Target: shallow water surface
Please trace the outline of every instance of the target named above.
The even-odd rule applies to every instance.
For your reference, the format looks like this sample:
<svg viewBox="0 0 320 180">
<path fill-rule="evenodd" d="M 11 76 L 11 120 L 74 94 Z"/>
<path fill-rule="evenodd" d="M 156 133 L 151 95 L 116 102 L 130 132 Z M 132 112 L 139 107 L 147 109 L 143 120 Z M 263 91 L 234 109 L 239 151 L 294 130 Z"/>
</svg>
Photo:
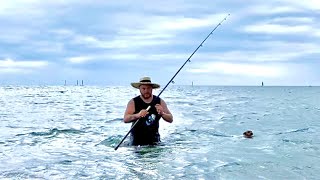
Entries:
<svg viewBox="0 0 320 180">
<path fill-rule="evenodd" d="M 114 148 L 121 140 L 130 128 L 130 124 L 123 123 L 122 118 L 126 105 L 130 98 L 138 95 L 138 91 L 129 87 L 67 86 L 8 86 L 0 88 L 0 148 L 0 179 L 19 179 L 249 179 L 317 179 L 320 175 L 320 167 L 318 163 L 320 159 L 319 121 L 320 113 L 320 87 L 228 87 L 206 86 L 171 86 L 161 96 L 167 103 L 174 116 L 174 122 L 170 124 L 162 121 L 160 125 L 160 131 L 162 142 L 159 146 L 131 147 L 126 145 L 128 138 L 116 152 Z M 251 139 L 242 138 L 242 133 L 247 130 L 252 130 L 255 136 Z"/>
</svg>

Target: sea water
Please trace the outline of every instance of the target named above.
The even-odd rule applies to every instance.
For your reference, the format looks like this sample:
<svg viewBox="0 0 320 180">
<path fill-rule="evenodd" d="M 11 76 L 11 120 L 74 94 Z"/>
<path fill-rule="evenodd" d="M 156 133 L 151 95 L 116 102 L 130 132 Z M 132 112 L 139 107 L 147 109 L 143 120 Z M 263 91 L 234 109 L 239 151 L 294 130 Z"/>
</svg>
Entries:
<svg viewBox="0 0 320 180">
<path fill-rule="evenodd" d="M 173 123 L 160 122 L 160 131 L 162 143 L 157 146 L 148 146 L 136 147 L 128 146 L 128 138 L 115 152 L 114 148 L 129 130 L 131 125 L 123 122 L 123 114 L 129 100 L 139 94 L 138 90 L 129 87 L 103 86 L 1 86 L 0 94 L 0 179 L 320 179 L 320 87 L 234 87 L 204 86 L 169 86 L 161 96 L 166 102 L 174 117 Z M 253 130 L 254 138 L 243 138 L 242 133 L 247 130 Z M 155 95 L 160 92 L 156 89 Z"/>
</svg>

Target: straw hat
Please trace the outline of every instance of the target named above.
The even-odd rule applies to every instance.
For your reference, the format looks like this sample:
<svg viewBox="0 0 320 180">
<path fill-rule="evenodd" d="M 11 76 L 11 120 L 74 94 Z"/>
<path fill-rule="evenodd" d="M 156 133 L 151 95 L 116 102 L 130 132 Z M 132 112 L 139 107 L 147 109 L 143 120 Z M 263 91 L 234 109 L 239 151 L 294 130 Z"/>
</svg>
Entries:
<svg viewBox="0 0 320 180">
<path fill-rule="evenodd" d="M 152 82 L 150 77 L 142 77 L 139 82 L 135 82 L 131 83 L 131 86 L 135 88 L 139 89 L 140 85 L 151 85 L 153 89 L 159 88 L 160 86 L 159 84 L 153 83 Z"/>
</svg>

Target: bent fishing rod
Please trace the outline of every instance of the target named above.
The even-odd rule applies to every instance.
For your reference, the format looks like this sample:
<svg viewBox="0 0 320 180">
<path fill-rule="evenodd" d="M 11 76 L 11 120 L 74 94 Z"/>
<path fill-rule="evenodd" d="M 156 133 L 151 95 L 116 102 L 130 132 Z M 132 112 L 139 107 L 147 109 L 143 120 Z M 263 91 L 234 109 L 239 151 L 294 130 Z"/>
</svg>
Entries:
<svg viewBox="0 0 320 180">
<path fill-rule="evenodd" d="M 201 43 L 193 52 L 189 57 L 178 70 L 158 95 L 156 98 L 156 99 L 159 98 L 159 97 L 168 86 L 169 84 L 174 82 L 173 80 L 186 64 L 187 63 L 192 61 L 190 60 L 193 56 L 198 50 L 199 48 L 203 46 L 203 44 L 213 33 L 227 18 L 227 17 L 231 15 L 229 13 L 222 21 L 217 24 L 214 28 L 206 37 Z M 129 134 L 133 129 L 138 122 L 139 122 L 140 118 L 138 119 L 137 119 L 135 123 L 132 125 L 130 129 L 120 142 L 115 148 L 116 151 L 123 142 Z M 149 110 L 151 107 L 152 106 L 147 106 L 149 107 L 145 110 L 149 111 Z"/>
</svg>

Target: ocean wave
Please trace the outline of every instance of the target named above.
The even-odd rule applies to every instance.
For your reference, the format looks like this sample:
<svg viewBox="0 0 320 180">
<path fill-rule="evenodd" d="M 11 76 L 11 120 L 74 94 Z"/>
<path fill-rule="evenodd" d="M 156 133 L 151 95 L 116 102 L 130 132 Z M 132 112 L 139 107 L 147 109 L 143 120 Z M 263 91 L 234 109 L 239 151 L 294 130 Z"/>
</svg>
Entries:
<svg viewBox="0 0 320 180">
<path fill-rule="evenodd" d="M 286 139 L 282 139 L 282 141 L 286 143 L 299 144 L 312 144 L 312 141 L 308 140 L 296 140 Z"/>
<path fill-rule="evenodd" d="M 52 101 L 47 101 L 49 102 L 34 102 L 31 104 L 38 105 L 42 105 L 49 104 L 53 104 L 56 102 Z"/>
<path fill-rule="evenodd" d="M 84 133 L 84 131 L 74 129 L 70 128 L 72 129 L 61 129 L 61 130 L 57 128 L 54 128 L 47 131 L 41 132 L 33 132 L 25 134 L 17 134 L 17 136 L 27 135 L 36 136 L 56 136 L 60 134 L 77 134 Z"/>
<path fill-rule="evenodd" d="M 309 128 L 302 128 L 300 129 L 292 130 L 284 132 L 276 133 L 276 135 L 286 134 L 293 133 L 304 132 L 309 130 Z"/>
<path fill-rule="evenodd" d="M 114 135 L 116 136 L 111 136 L 107 138 L 100 142 L 101 143 L 96 144 L 96 146 L 101 145 L 107 146 L 110 147 L 114 147 L 119 144 L 123 137 L 122 135 Z M 124 141 L 122 144 L 122 146 L 128 146 L 129 144 L 129 142 Z"/>
</svg>

